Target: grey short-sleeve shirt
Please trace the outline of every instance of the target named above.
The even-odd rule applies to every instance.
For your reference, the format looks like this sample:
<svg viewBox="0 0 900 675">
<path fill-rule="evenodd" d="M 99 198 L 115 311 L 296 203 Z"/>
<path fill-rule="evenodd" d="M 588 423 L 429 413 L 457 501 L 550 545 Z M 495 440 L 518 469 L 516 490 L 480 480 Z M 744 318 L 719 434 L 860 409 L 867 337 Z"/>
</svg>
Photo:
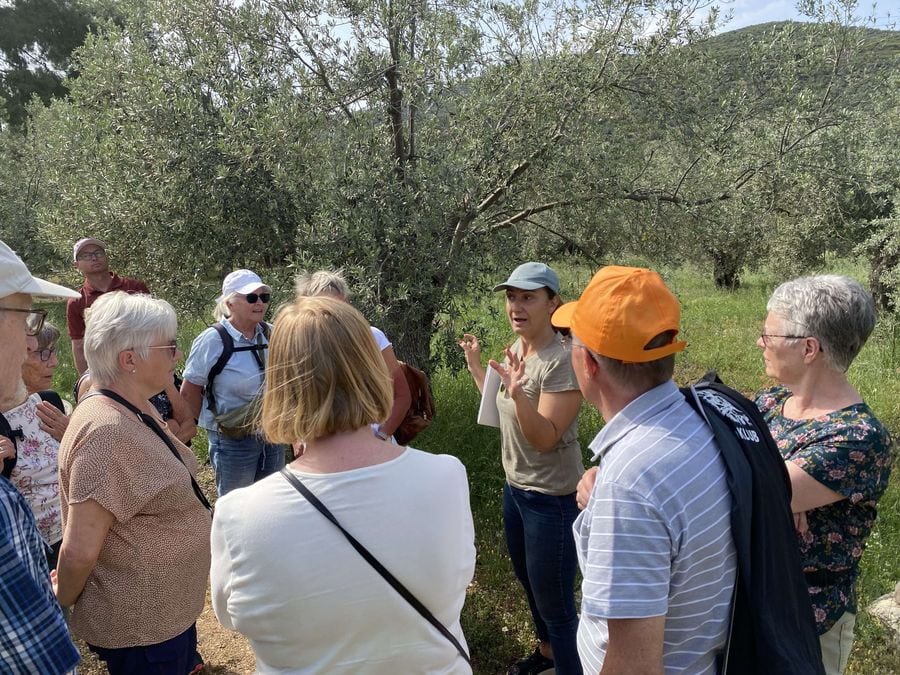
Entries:
<svg viewBox="0 0 900 675">
<path fill-rule="evenodd" d="M 514 487 L 557 496 L 573 493 L 584 470 L 580 448 L 577 438 L 577 418 L 563 434 L 556 446 L 550 452 L 540 452 L 530 444 L 524 436 L 516 418 L 515 404 L 502 386 L 496 397 L 500 420 L 502 461 L 508 483 Z M 537 406 L 541 393 L 559 393 L 579 389 L 571 363 L 570 351 L 555 338 L 551 343 L 532 354 L 525 361 L 525 369 L 528 382 L 525 387 L 526 394 Z M 518 339 L 511 348 L 514 353 L 521 356 L 522 350 L 521 343 Z"/>
</svg>

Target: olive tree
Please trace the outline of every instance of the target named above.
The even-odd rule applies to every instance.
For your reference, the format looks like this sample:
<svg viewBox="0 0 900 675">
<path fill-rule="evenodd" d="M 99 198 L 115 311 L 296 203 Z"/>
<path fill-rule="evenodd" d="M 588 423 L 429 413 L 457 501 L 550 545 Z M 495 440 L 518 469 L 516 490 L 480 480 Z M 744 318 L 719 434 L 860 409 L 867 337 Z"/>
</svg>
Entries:
<svg viewBox="0 0 900 675">
<path fill-rule="evenodd" d="M 299 267 L 343 266 L 368 317 L 388 330 L 401 357 L 426 362 L 435 318 L 454 292 L 485 270 L 510 269 L 527 253 L 566 251 L 598 264 L 619 252 L 717 256 L 766 224 L 753 215 L 777 213 L 782 184 L 793 185 L 794 166 L 812 155 L 821 133 L 841 122 L 829 94 L 817 101 L 789 87 L 794 71 L 777 63 L 785 40 L 756 45 L 754 76 L 741 81 L 703 50 L 716 16 L 700 22 L 705 0 L 506 0 L 250 0 L 246 2 L 157 0 L 122 7 L 127 19 L 90 38 L 76 58 L 81 77 L 71 83 L 70 98 L 34 112 L 31 170 L 41 175 L 42 198 L 37 213 L 43 237 L 61 250 L 86 231 L 108 239 L 122 261 L 167 295 L 196 300 L 197 291 L 237 265 L 261 268 L 288 293 L 290 276 Z M 739 261 L 725 264 L 732 276 Z"/>
</svg>

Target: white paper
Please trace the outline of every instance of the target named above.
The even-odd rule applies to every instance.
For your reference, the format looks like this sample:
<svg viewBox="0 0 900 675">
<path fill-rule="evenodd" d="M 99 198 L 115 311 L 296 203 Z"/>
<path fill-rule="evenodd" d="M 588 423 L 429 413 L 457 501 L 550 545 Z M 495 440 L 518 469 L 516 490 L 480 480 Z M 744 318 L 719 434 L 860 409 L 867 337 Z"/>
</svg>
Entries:
<svg viewBox="0 0 900 675">
<path fill-rule="evenodd" d="M 496 402 L 497 396 L 501 382 L 500 376 L 492 367 L 488 366 L 486 370 L 486 374 L 477 419 L 478 424 L 499 428 L 500 424 L 499 417 L 499 413 Z"/>
</svg>

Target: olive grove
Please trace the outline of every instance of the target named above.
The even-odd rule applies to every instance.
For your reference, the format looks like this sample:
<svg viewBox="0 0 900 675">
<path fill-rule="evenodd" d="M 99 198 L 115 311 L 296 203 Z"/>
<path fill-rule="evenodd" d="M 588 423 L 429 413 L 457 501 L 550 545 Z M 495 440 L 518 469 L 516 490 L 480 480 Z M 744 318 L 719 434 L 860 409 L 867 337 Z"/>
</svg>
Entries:
<svg viewBox="0 0 900 675">
<path fill-rule="evenodd" d="M 861 32 L 849 25 L 854 2 L 808 7 L 824 20 L 817 32 L 782 25 L 745 44 L 736 58 L 724 59 L 709 39 L 718 14 L 703 0 L 247 0 L 150 1 L 120 4 L 121 17 L 90 36 L 75 56 L 79 77 L 68 81 L 69 97 L 32 108 L 29 134 L 16 145 L 16 172 L 30 181 L 29 195 L 15 213 L 44 246 L 63 255 L 73 239 L 88 233 L 108 240 L 121 267 L 139 273 L 159 292 L 188 304 L 210 304 L 213 281 L 237 265 L 261 269 L 286 293 L 294 270 L 328 266 L 344 268 L 371 320 L 388 330 L 401 357 L 427 362 L 434 321 L 454 293 L 487 272 L 503 273 L 527 256 L 600 265 L 628 252 L 660 260 L 704 260 L 721 286 L 734 286 L 744 265 L 769 257 L 800 268 L 847 236 L 847 199 L 871 200 L 864 163 L 874 161 L 880 122 L 870 115 L 889 83 L 857 65 Z M 859 217 L 852 244 L 877 235 L 878 221 Z M 882 187 L 890 200 L 899 186 L 881 166 Z"/>
</svg>

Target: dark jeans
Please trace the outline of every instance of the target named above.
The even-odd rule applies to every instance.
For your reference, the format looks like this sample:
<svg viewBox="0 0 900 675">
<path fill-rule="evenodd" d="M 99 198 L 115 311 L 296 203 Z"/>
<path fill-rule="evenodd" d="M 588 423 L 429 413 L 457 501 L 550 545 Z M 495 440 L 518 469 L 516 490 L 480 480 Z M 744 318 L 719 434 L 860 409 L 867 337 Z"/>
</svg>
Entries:
<svg viewBox="0 0 900 675">
<path fill-rule="evenodd" d="M 505 483 L 503 495 L 503 511 L 506 540 L 514 571 L 525 590 L 539 640 L 551 643 L 557 675 L 581 675 L 582 669 L 578 655 L 576 638 L 578 623 L 574 595 L 577 558 L 572 526 L 578 512 L 574 493 L 562 496 L 552 496 L 534 491 L 520 490 Z"/>
<path fill-rule="evenodd" d="M 263 439 L 255 435 L 239 439 L 233 439 L 214 431 L 208 431 L 210 461 L 214 469 L 218 496 L 221 497 L 234 489 L 248 486 L 272 473 L 278 471 L 284 466 L 286 446 L 266 443 Z"/>
<path fill-rule="evenodd" d="M 106 665 L 110 675 L 187 675 L 194 667 L 197 642 L 196 624 L 194 624 L 181 634 L 164 642 L 152 645 L 110 649 L 88 645 Z"/>
</svg>

